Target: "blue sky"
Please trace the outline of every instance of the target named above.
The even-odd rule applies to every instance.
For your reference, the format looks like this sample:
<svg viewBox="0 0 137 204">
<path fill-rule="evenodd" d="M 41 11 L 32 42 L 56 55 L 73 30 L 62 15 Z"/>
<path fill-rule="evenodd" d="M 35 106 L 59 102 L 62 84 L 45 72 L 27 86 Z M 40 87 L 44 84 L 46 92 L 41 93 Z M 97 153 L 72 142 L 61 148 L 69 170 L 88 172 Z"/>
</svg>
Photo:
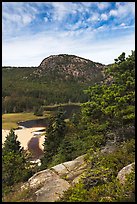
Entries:
<svg viewBox="0 0 137 204">
<path fill-rule="evenodd" d="M 127 57 L 131 52 L 131 50 L 135 50 L 135 2 L 2 2 L 2 66 L 38 66 L 43 59 L 51 55 L 62 54 L 73 54 L 97 62 L 105 64 L 113 63 L 115 58 L 116 58 L 123 52 L 125 52 Z"/>
</svg>

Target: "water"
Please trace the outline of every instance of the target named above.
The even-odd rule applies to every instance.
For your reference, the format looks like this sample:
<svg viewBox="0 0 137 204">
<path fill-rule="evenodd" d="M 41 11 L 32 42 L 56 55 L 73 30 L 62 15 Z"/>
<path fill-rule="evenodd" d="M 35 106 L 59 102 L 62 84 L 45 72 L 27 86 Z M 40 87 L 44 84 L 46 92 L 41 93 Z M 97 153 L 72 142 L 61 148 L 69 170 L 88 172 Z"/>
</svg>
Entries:
<svg viewBox="0 0 137 204">
<path fill-rule="evenodd" d="M 40 149 L 39 144 L 39 138 L 35 137 L 32 137 L 28 143 L 28 149 L 32 154 L 32 158 L 34 159 L 36 159 L 41 158 L 39 157 L 43 155 L 43 151 Z"/>
<path fill-rule="evenodd" d="M 48 125 L 48 121 L 47 118 L 43 118 L 45 119 L 38 119 L 34 120 L 22 121 L 18 122 L 18 125 L 21 126 L 25 127 L 26 128 L 41 127 L 46 127 Z"/>
<path fill-rule="evenodd" d="M 32 159 L 38 159 L 43 155 L 43 151 L 39 146 L 39 137 L 45 130 L 42 128 L 43 129 L 34 132 L 34 136 L 28 141 L 28 149 L 32 154 Z M 46 127 L 48 125 L 48 121 L 47 118 L 43 118 L 43 119 L 30 120 L 26 121 L 22 121 L 18 122 L 18 125 L 23 128 L 28 128 L 39 127 Z"/>
</svg>

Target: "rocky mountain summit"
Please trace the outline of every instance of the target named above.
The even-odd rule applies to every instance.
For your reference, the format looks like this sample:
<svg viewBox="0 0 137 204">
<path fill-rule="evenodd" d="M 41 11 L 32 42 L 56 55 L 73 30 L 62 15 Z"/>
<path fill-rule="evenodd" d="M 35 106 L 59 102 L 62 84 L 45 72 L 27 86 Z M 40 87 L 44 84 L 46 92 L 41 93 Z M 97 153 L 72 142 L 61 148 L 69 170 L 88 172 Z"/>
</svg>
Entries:
<svg viewBox="0 0 137 204">
<path fill-rule="evenodd" d="M 37 69 L 33 72 L 37 77 L 48 76 L 55 78 L 61 79 L 61 78 L 66 80 L 71 78 L 79 79 L 84 81 L 88 81 L 92 80 L 101 79 L 103 76 L 103 69 L 105 66 L 105 65 L 89 60 L 73 55 L 63 54 L 59 54 L 61 55 L 52 55 L 44 59 L 40 64 Z"/>
</svg>

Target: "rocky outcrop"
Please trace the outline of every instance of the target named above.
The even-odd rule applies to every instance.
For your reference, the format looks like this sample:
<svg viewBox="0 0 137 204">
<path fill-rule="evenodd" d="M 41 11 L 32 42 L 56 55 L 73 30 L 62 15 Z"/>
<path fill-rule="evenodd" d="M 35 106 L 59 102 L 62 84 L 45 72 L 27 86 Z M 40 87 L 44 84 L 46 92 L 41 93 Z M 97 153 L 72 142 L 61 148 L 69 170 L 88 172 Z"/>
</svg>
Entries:
<svg viewBox="0 0 137 204">
<path fill-rule="evenodd" d="M 34 188 L 39 188 L 35 193 L 37 197 L 37 202 L 53 202 L 58 199 L 60 198 L 60 197 L 66 189 L 67 190 L 70 186 L 70 185 L 67 181 L 63 179 L 53 171 L 49 169 L 39 172 L 29 179 L 29 187 Z"/>
<path fill-rule="evenodd" d="M 66 162 L 62 163 L 50 168 L 39 172 L 35 174 L 29 179 L 27 183 L 22 186 L 22 189 L 29 187 L 29 188 L 33 188 L 37 189 L 35 192 L 37 198 L 36 199 L 37 202 L 53 202 L 59 199 L 68 188 L 73 185 L 73 184 L 78 182 L 82 174 L 87 167 L 87 165 L 84 160 L 84 156 L 86 155 L 82 155 L 71 161 Z"/>
<path fill-rule="evenodd" d="M 117 177 L 122 185 L 123 184 L 124 184 L 126 179 L 126 175 L 130 174 L 132 171 L 135 165 L 135 161 L 134 163 L 132 163 L 126 166 L 120 170 L 117 176 Z"/>
<path fill-rule="evenodd" d="M 103 73 L 105 65 L 104 65 L 100 63 L 94 62 L 90 60 L 79 57 L 74 55 L 61 54 L 59 55 L 52 55 L 46 58 L 41 62 L 39 66 L 39 67 L 32 73 L 38 77 L 45 76 L 49 74 L 50 72 L 50 76 L 57 76 L 59 80 L 59 78 L 65 78 L 65 80 L 66 80 L 73 77 L 74 78 L 81 80 L 81 78 L 84 80 L 89 81 L 94 79 L 95 81 L 98 80 L 98 76 L 99 77 L 99 81 L 104 77 Z M 55 73 L 56 71 L 56 75 Z"/>
</svg>

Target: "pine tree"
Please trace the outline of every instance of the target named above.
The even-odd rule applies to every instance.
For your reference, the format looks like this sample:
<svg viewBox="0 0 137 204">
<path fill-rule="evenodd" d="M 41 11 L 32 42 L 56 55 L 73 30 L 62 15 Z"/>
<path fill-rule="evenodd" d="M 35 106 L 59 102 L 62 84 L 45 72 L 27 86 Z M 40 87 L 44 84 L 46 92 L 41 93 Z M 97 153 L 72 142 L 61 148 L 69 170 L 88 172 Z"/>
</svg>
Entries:
<svg viewBox="0 0 137 204">
<path fill-rule="evenodd" d="M 111 131 L 115 130 L 116 134 L 120 136 L 122 140 L 125 140 L 125 133 L 126 129 L 130 126 L 134 126 L 135 112 L 135 52 L 132 51 L 132 54 L 125 59 L 125 53 L 123 53 L 116 59 L 114 64 L 106 68 L 105 72 L 106 76 L 112 79 L 110 84 L 107 84 L 106 81 L 88 88 L 85 92 L 89 95 L 90 100 L 82 105 L 83 120 L 84 120 L 89 124 L 86 126 L 91 127 L 97 123 L 101 125 L 106 123 L 106 131 Z M 120 134 L 119 129 L 121 132 Z"/>
<path fill-rule="evenodd" d="M 3 190 L 4 193 L 5 189 L 5 188 L 21 181 L 23 181 L 28 178 L 30 172 L 31 171 L 26 168 L 27 164 L 23 150 L 20 143 L 17 139 L 17 134 L 16 136 L 14 132 L 12 128 L 11 130 L 7 136 L 2 149 L 2 180 L 3 186 L 2 184 Z"/>
<path fill-rule="evenodd" d="M 52 161 L 52 157 L 57 153 L 57 150 L 59 146 L 65 135 L 66 127 L 66 125 L 64 119 L 64 112 L 63 112 L 59 110 L 54 117 L 51 118 L 49 125 L 46 132 L 45 140 L 43 146 L 44 144 L 44 156 L 42 160 L 42 163 L 46 168 L 51 161 Z"/>
<path fill-rule="evenodd" d="M 21 145 L 20 143 L 17 139 L 17 135 L 15 135 L 15 133 L 13 129 L 12 128 L 7 136 L 3 146 L 4 146 L 2 150 L 3 154 L 8 152 L 12 152 L 12 151 L 17 154 L 18 154 L 22 153 L 23 149 L 22 147 L 21 149 Z"/>
</svg>

